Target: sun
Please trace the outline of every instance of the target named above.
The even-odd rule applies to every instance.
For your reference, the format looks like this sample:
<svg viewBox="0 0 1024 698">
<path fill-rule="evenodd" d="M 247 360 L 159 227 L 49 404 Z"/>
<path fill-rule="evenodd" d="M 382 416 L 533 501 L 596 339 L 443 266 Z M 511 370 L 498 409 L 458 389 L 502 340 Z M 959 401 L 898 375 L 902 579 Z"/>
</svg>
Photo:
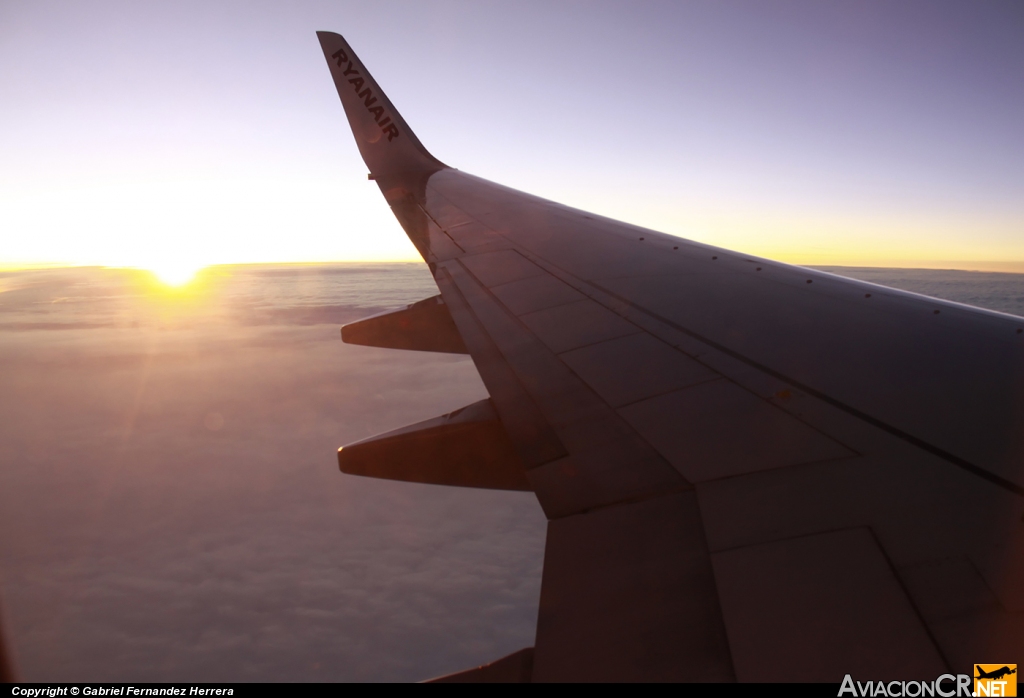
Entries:
<svg viewBox="0 0 1024 698">
<path fill-rule="evenodd" d="M 186 285 L 194 278 L 196 274 L 205 265 L 183 262 L 168 261 L 157 264 L 148 265 L 149 270 L 165 285 L 177 287 Z"/>
</svg>

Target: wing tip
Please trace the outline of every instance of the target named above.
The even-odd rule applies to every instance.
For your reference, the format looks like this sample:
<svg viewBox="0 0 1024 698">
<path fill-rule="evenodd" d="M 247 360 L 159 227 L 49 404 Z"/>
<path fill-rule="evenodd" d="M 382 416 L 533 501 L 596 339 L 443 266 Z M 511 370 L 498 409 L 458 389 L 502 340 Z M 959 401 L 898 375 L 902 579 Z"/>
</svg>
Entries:
<svg viewBox="0 0 1024 698">
<path fill-rule="evenodd" d="M 335 32 L 317 31 L 316 33 L 361 154 L 371 173 L 375 176 L 406 172 L 436 171 L 448 167 L 427 151 L 343 36 Z"/>
</svg>

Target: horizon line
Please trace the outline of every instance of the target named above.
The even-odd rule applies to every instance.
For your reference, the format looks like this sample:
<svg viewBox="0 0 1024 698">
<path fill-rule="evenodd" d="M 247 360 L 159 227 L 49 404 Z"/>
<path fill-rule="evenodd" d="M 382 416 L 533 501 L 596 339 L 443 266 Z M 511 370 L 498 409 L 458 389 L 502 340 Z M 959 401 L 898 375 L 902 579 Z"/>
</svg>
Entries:
<svg viewBox="0 0 1024 698">
<path fill-rule="evenodd" d="M 800 264 L 771 260 L 803 267 L 869 268 L 876 269 L 912 269 L 985 272 L 994 273 L 1024 273 L 1024 261 L 968 261 L 946 260 L 900 260 L 879 263 L 835 262 L 805 262 Z M 427 264 L 420 259 L 392 260 L 339 260 L 213 263 L 197 267 L 197 271 L 205 269 L 229 267 L 288 266 L 316 266 L 377 264 L 381 265 L 404 264 Z M 145 271 L 154 271 L 149 266 L 141 265 L 53 262 L 0 263 L 0 273 L 39 271 L 61 269 L 131 269 Z"/>
</svg>

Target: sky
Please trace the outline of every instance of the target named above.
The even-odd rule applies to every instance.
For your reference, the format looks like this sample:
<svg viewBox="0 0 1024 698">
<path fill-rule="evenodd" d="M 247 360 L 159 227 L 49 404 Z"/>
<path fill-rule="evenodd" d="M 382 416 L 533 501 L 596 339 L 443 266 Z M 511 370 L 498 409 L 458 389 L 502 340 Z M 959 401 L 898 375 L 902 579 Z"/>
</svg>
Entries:
<svg viewBox="0 0 1024 698">
<path fill-rule="evenodd" d="M 541 2 L 419 1 L 171 2 L 3 0 L 0 14 L 0 269 L 47 263 L 193 269 L 207 264 L 417 259 L 360 161 L 316 38 L 316 29 L 343 33 L 428 149 L 451 166 L 552 200 L 695 240 L 793 263 L 1024 270 L 1024 41 L 1024 9 L 1019 2 Z"/>
</svg>

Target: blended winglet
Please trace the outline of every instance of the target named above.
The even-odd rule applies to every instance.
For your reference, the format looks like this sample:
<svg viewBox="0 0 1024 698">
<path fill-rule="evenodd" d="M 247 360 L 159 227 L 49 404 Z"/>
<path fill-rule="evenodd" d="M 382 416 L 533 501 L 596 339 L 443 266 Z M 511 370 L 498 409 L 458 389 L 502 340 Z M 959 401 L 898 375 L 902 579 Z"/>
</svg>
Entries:
<svg viewBox="0 0 1024 698">
<path fill-rule="evenodd" d="M 331 32 L 317 32 L 325 56 L 359 149 L 372 177 L 404 173 L 436 171 L 447 167 L 426 150 L 342 36 Z"/>
</svg>

